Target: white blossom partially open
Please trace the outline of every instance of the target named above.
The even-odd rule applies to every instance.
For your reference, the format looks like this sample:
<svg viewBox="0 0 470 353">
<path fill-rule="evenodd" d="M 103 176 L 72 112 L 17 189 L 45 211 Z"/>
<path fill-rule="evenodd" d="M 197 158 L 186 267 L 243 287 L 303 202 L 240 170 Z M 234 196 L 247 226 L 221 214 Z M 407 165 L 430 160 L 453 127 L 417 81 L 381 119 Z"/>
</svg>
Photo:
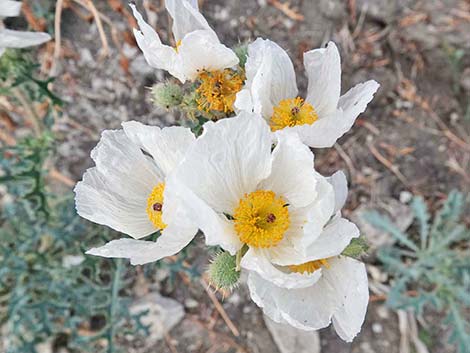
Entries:
<svg viewBox="0 0 470 353">
<path fill-rule="evenodd" d="M 274 42 L 259 38 L 248 47 L 248 58 L 245 66 L 246 72 L 246 81 L 245 88 L 238 93 L 234 108 L 240 110 L 260 113 L 268 122 L 272 131 L 296 131 L 304 143 L 311 147 L 330 147 L 345 133 L 351 128 L 358 115 L 363 112 L 380 85 L 376 81 L 372 80 L 357 85 L 341 96 L 341 68 L 339 52 L 334 42 L 329 42 L 326 48 L 316 49 L 304 53 L 304 64 L 308 78 L 308 91 L 305 99 L 298 96 L 294 67 L 287 53 Z"/>
<path fill-rule="evenodd" d="M 173 34 L 176 43 L 175 47 L 163 44 L 156 31 L 144 21 L 141 15 L 133 4 L 130 5 L 141 30 L 133 29 L 138 44 L 150 66 L 167 71 L 183 83 L 187 80 L 195 80 L 202 71 L 217 71 L 232 67 L 238 64 L 238 58 L 232 50 L 221 44 L 216 34 L 198 9 L 197 0 L 165 0 L 166 8 L 173 20 Z"/>
<path fill-rule="evenodd" d="M 244 112 L 233 118 L 204 124 L 204 132 L 188 151 L 185 159 L 175 170 L 168 182 L 176 190 L 191 219 L 204 232 L 207 245 L 220 246 L 232 254 L 239 252 L 243 255 L 240 265 L 250 273 L 250 289 L 254 300 L 275 321 L 282 321 L 303 329 L 319 329 L 338 319 L 344 330 L 361 326 L 365 313 L 365 309 L 351 317 L 348 311 L 339 316 L 340 307 L 350 311 L 349 304 L 359 300 L 362 305 L 367 292 L 367 278 L 362 271 L 357 285 L 362 290 L 359 297 L 349 281 L 342 283 L 344 277 L 348 277 L 352 274 L 341 267 L 343 259 L 338 257 L 353 238 L 359 236 L 359 231 L 354 224 L 341 217 L 340 210 L 346 198 L 347 189 L 345 176 L 340 172 L 327 179 L 314 170 L 313 155 L 294 133 L 278 132 L 275 146 L 272 150 L 272 135 L 266 122 L 257 114 Z M 298 294 L 318 290 L 319 286 L 325 291 L 325 301 L 312 300 L 305 309 L 307 298 Z M 272 289 L 261 293 L 259 287 Z M 341 282 L 334 287 L 330 284 L 337 280 Z"/>
<path fill-rule="evenodd" d="M 50 40 L 51 38 L 49 34 L 41 32 L 31 32 L 11 30 L 5 28 L 2 19 L 5 17 L 14 17 L 19 15 L 21 8 L 21 2 L 9 0 L 0 0 L 0 55 L 1 57 L 6 48 L 23 48 L 42 44 Z"/>
<path fill-rule="evenodd" d="M 75 187 L 77 212 L 83 217 L 96 223 L 106 225 L 135 239 L 126 238 L 112 241 L 101 247 L 89 250 L 86 254 L 108 257 L 130 258 L 132 264 L 142 264 L 158 260 L 164 257 L 174 255 L 187 245 L 193 238 L 197 231 L 196 227 L 192 225 L 184 211 L 179 205 L 179 200 L 166 185 L 166 178 L 183 158 L 187 150 L 196 139 L 188 128 L 178 127 L 157 128 L 133 121 L 123 123 L 123 130 L 104 131 L 100 141 L 91 154 L 96 166 L 87 170 L 82 179 Z M 150 241 L 138 240 L 159 230 L 162 231 L 156 242 Z"/>
</svg>

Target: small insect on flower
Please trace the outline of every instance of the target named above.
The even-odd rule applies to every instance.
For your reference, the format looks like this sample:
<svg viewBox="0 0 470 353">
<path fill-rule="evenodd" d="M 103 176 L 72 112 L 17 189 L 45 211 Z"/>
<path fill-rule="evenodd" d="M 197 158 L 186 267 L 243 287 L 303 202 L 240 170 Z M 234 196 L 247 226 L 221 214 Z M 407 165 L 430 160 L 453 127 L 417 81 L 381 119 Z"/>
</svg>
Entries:
<svg viewBox="0 0 470 353">
<path fill-rule="evenodd" d="M 50 40 L 51 38 L 49 34 L 41 32 L 28 32 L 5 29 L 2 21 L 4 17 L 14 17 L 19 16 L 21 9 L 21 1 L 4 0 L 0 0 L 0 58 L 7 47 L 8 48 L 23 48 L 42 44 Z"/>
<path fill-rule="evenodd" d="M 368 301 L 367 277 L 364 265 L 357 261 L 340 255 L 352 239 L 359 237 L 359 230 L 354 224 L 341 217 L 340 211 L 346 199 L 347 185 L 344 174 L 339 172 L 327 179 L 314 170 L 313 154 L 301 141 L 297 135 L 284 131 L 279 132 L 276 137 L 276 146 L 272 148 L 273 135 L 266 121 L 259 114 L 243 112 L 234 118 L 205 123 L 203 134 L 198 138 L 182 163 L 178 165 L 167 181 L 176 190 L 187 213 L 195 224 L 204 232 L 207 245 L 221 247 L 236 259 L 235 267 L 249 271 L 249 285 L 252 298 L 274 321 L 284 322 L 301 329 L 310 330 L 323 328 L 333 321 L 337 331 L 344 340 L 351 340 L 359 331 L 364 319 Z"/>
<path fill-rule="evenodd" d="M 304 53 L 304 63 L 308 78 L 308 84 L 307 95 L 305 99 L 298 96 L 294 67 L 287 53 L 274 42 L 259 38 L 248 46 L 248 55 L 246 65 L 246 85 L 237 95 L 234 105 L 238 110 L 251 111 L 261 114 L 268 123 L 273 132 L 284 130 L 297 132 L 302 141 L 311 147 L 330 147 L 344 134 L 351 128 L 358 115 L 363 112 L 379 87 L 378 83 L 372 80 L 357 85 L 340 97 L 341 69 L 339 52 L 335 44 L 331 42 L 324 48 L 312 50 Z"/>
<path fill-rule="evenodd" d="M 89 250 L 86 254 L 107 257 L 129 258 L 132 264 L 142 264 L 159 260 L 164 257 L 173 255 L 185 247 L 193 238 L 197 231 L 196 227 L 192 225 L 179 204 L 179 200 L 166 183 L 167 176 L 184 157 L 187 150 L 194 142 L 195 138 L 188 128 L 178 127 L 159 128 L 132 121 L 123 123 L 123 130 L 104 131 L 100 141 L 90 155 L 97 165 L 87 170 L 82 179 L 75 187 L 76 208 L 80 216 L 96 223 L 105 225 L 129 235 L 134 239 L 125 238 L 111 241 L 103 246 Z M 137 240 L 158 231 L 162 232 L 156 242 Z"/>
</svg>

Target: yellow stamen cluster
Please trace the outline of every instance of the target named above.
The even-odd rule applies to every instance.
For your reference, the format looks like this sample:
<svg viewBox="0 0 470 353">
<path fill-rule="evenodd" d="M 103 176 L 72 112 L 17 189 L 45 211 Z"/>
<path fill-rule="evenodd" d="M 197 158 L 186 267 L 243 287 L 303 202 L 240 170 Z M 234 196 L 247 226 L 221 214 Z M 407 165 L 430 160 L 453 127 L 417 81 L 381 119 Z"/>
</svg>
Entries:
<svg viewBox="0 0 470 353">
<path fill-rule="evenodd" d="M 182 43 L 182 40 L 181 39 L 177 41 L 175 45 L 174 49 L 176 52 L 177 54 L 179 49 L 179 48 Z"/>
<path fill-rule="evenodd" d="M 319 259 L 321 260 L 316 260 L 308 262 L 303 264 L 297 265 L 292 265 L 288 266 L 291 271 L 294 272 L 300 273 L 304 273 L 306 272 L 310 274 L 319 269 L 323 266 L 327 268 L 330 268 L 330 266 L 327 259 Z"/>
<path fill-rule="evenodd" d="M 162 217 L 163 200 L 163 196 L 165 185 L 164 183 L 159 183 L 153 189 L 147 200 L 147 206 L 146 211 L 149 218 L 156 228 L 161 230 L 165 229 L 167 225 L 163 222 Z"/>
<path fill-rule="evenodd" d="M 203 71 L 198 75 L 199 86 L 196 90 L 198 96 L 196 100 L 198 105 L 198 109 L 206 112 L 215 111 L 227 113 L 230 113 L 234 111 L 233 106 L 236 98 L 236 94 L 241 90 L 244 81 L 244 77 L 236 71 L 230 69 L 226 69 L 222 71 Z"/>
<path fill-rule="evenodd" d="M 239 201 L 239 204 L 234 213 L 234 226 L 240 240 L 247 245 L 258 248 L 268 248 L 277 245 L 283 238 L 290 224 L 289 212 L 285 201 L 281 197 L 277 197 L 273 191 L 258 190 L 245 195 L 245 197 Z"/>
<path fill-rule="evenodd" d="M 313 106 L 299 97 L 295 98 L 282 100 L 274 109 L 269 123 L 272 131 L 280 130 L 286 127 L 293 127 L 297 125 L 312 124 L 319 118 Z"/>
</svg>

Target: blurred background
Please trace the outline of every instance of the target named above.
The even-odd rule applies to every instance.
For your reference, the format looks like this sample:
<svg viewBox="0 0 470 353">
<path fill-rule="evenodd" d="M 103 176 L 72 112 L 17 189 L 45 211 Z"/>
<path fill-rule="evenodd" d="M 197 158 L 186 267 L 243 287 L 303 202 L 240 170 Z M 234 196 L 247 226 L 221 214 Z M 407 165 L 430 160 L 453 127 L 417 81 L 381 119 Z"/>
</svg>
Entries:
<svg viewBox="0 0 470 353">
<path fill-rule="evenodd" d="M 470 352 L 470 1 L 458 0 L 283 0 L 199 1 L 200 9 L 223 43 L 231 47 L 260 37 L 272 39 L 286 49 L 294 63 L 301 92 L 305 92 L 306 82 L 302 64 L 302 53 L 334 40 L 340 49 L 342 61 L 342 93 L 359 82 L 374 79 L 382 85 L 374 99 L 350 132 L 331 149 L 316 150 L 316 169 L 327 176 L 340 168 L 346 172 L 351 186 L 345 216 L 357 223 L 370 244 L 369 255 L 363 258 L 368 267 L 371 298 L 364 329 L 351 345 L 341 341 L 330 327 L 317 333 L 303 333 L 265 320 L 243 285 L 231 294 L 223 296 L 209 289 L 204 275 L 209 254 L 200 235 L 185 252 L 155 264 L 132 267 L 124 260 L 106 260 L 84 255 L 85 250 L 118 236 L 107 228 L 96 226 L 78 217 L 74 209 L 72 188 L 92 162 L 90 153 L 104 129 L 119 129 L 121 122 L 131 120 L 162 126 L 184 121 L 185 117 L 175 112 L 162 110 L 152 105 L 151 86 L 171 78 L 149 67 L 133 38 L 132 30 L 136 25 L 125 0 L 24 0 L 21 17 L 4 19 L 5 27 L 49 32 L 54 39 L 36 50 L 8 50 L 0 59 L 0 352 L 14 353 L 121 352 L 152 352 L 347 353 L 428 353 Z M 146 18 L 166 43 L 173 43 L 168 17 L 162 0 L 135 1 Z"/>
</svg>

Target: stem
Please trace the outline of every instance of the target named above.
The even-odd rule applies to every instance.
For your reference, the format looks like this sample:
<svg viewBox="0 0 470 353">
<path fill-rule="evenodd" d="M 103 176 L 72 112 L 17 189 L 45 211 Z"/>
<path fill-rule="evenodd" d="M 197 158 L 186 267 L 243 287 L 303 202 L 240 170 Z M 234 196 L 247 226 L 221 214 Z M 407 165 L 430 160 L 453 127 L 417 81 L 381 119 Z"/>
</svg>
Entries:
<svg viewBox="0 0 470 353">
<path fill-rule="evenodd" d="M 111 302 L 110 306 L 109 315 L 109 320 L 110 326 L 108 332 L 108 353 L 114 353 L 114 346 L 115 324 L 115 320 L 116 310 L 118 303 L 118 299 L 119 290 L 121 285 L 120 280 L 121 282 L 122 268 L 122 260 L 120 259 L 115 260 L 116 268 L 114 274 L 112 286 Z"/>
</svg>

